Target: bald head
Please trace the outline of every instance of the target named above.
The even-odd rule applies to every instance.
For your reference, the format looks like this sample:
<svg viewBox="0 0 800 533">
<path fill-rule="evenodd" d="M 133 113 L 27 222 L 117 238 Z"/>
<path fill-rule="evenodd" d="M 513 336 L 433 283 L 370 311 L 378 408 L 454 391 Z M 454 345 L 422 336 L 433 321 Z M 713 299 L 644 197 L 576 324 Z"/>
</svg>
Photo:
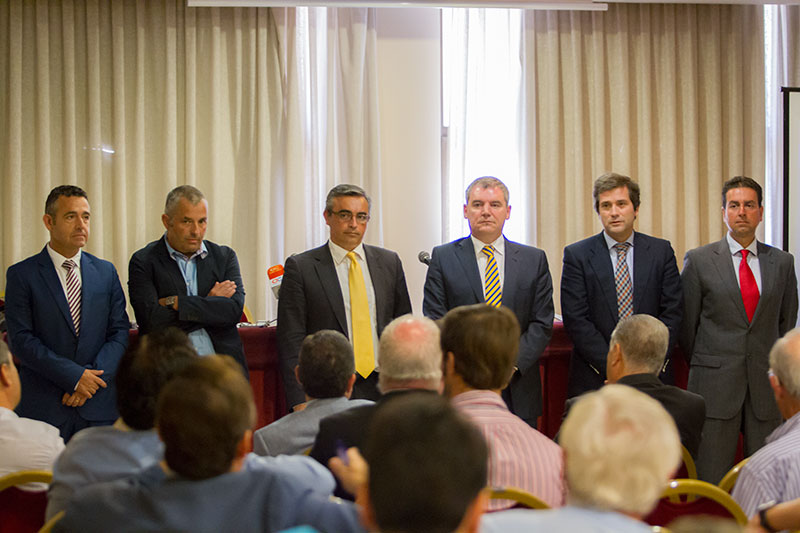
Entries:
<svg viewBox="0 0 800 533">
<path fill-rule="evenodd" d="M 769 359 L 771 367 L 775 376 L 778 380 L 785 391 L 796 400 L 800 400 L 800 328 L 795 328 L 789 332 L 775 343 L 770 353 Z"/>
<path fill-rule="evenodd" d="M 379 384 L 382 392 L 404 388 L 420 388 L 438 390 L 441 382 L 441 353 L 439 345 L 440 339 L 439 329 L 433 321 L 425 317 L 418 317 L 410 315 L 404 315 L 393 320 L 382 332 L 379 345 Z"/>
</svg>

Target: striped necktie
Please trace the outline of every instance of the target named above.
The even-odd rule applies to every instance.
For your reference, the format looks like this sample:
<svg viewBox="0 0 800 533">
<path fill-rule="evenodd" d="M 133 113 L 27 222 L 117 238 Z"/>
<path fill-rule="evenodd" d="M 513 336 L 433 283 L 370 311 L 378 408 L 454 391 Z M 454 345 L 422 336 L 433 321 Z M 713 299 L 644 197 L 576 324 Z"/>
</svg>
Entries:
<svg viewBox="0 0 800 533">
<path fill-rule="evenodd" d="M 497 264 L 494 255 L 494 249 L 490 244 L 482 248 L 481 252 L 487 257 L 487 261 L 485 273 L 485 300 L 487 304 L 496 307 L 501 306 L 502 296 L 502 289 Z"/>
<path fill-rule="evenodd" d="M 617 262 L 615 276 L 615 282 L 617 295 L 618 311 L 619 319 L 621 320 L 630 316 L 633 314 L 633 292 L 631 280 L 627 262 L 627 253 L 631 244 L 627 242 L 614 244 L 617 254 Z"/>
<path fill-rule="evenodd" d="M 369 376 L 375 368 L 375 359 L 372 335 L 372 331 L 366 287 L 361 267 L 358 263 L 354 252 L 349 252 L 346 256 L 350 261 L 348 276 L 352 330 L 352 342 L 354 351 L 355 367 L 358 374 L 365 378 Z"/>
<path fill-rule="evenodd" d="M 72 260 L 68 259 L 62 263 L 62 267 L 66 269 L 67 273 L 66 282 L 66 296 L 76 335 L 80 333 L 81 309 L 81 282 L 76 271 L 78 265 Z"/>
</svg>

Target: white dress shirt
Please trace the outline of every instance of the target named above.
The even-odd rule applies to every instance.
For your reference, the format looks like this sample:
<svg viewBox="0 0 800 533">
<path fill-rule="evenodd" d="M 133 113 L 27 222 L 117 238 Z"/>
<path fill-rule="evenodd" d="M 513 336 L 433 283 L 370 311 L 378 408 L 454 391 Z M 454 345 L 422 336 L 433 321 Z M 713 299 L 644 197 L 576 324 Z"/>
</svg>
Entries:
<svg viewBox="0 0 800 533">
<path fill-rule="evenodd" d="M 746 249 L 749 251 L 747 258 L 747 262 L 754 276 L 758 288 L 759 296 L 762 292 L 760 265 L 757 252 L 757 239 L 754 239 L 746 248 L 742 246 L 727 232 L 726 237 L 730 251 L 737 283 L 740 285 L 739 270 L 742 258 L 741 254 L 741 250 Z"/>
<path fill-rule="evenodd" d="M 64 443 L 57 428 L 41 421 L 19 417 L 14 411 L 0 406 L 0 476 L 23 470 L 52 470 L 55 460 L 64 448 Z M 41 483 L 33 483 L 19 487 L 25 490 L 45 490 L 47 486 Z"/>
<path fill-rule="evenodd" d="M 504 262 L 505 239 L 502 233 L 499 238 L 492 243 L 487 244 L 495 249 L 494 257 L 498 270 L 501 292 L 504 284 Z M 485 293 L 485 274 L 488 261 L 488 257 L 482 253 L 482 249 L 488 245 L 471 235 L 470 237 L 474 246 L 482 287 L 484 295 Z"/>
<path fill-rule="evenodd" d="M 76 263 L 76 268 L 74 269 L 82 286 L 81 263 L 81 251 L 79 248 L 78 251 L 73 257 L 69 258 L 63 256 L 51 248 L 49 242 L 46 248 L 54 265 L 57 274 L 62 286 L 65 296 L 68 302 L 67 291 L 67 286 L 66 282 L 67 278 L 67 271 L 63 266 L 63 262 L 70 259 Z"/>
</svg>

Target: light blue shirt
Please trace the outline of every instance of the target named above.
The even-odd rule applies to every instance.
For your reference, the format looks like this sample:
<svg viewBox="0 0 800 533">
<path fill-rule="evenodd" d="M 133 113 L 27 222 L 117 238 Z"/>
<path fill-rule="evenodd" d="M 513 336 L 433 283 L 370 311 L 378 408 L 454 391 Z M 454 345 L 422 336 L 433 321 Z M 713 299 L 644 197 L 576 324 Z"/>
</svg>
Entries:
<svg viewBox="0 0 800 533">
<path fill-rule="evenodd" d="M 634 279 L 634 236 L 635 232 L 632 232 L 630 236 L 624 241 L 630 244 L 626 256 L 626 263 L 628 267 L 629 274 L 632 284 Z M 619 243 L 604 231 L 603 235 L 608 248 L 612 264 L 612 269 L 615 274 L 618 261 L 618 252 L 614 246 Z"/>
<path fill-rule="evenodd" d="M 616 512 L 568 506 L 559 509 L 547 510 L 514 510 L 483 514 L 480 530 L 481 533 L 529 533 L 533 532 L 568 533 L 578 532 L 585 533 L 651 533 L 651 527 L 645 523 Z"/>
<path fill-rule="evenodd" d="M 207 256 L 208 252 L 204 241 L 202 241 L 201 246 L 190 258 L 171 247 L 165 234 L 165 243 L 169 253 L 172 258 L 178 265 L 184 279 L 186 286 L 187 295 L 192 296 L 198 296 L 197 271 L 197 262 L 199 256 L 200 261 Z M 209 335 L 204 328 L 200 328 L 187 334 L 189 338 L 199 355 L 210 355 L 215 353 L 214 347 Z"/>
</svg>

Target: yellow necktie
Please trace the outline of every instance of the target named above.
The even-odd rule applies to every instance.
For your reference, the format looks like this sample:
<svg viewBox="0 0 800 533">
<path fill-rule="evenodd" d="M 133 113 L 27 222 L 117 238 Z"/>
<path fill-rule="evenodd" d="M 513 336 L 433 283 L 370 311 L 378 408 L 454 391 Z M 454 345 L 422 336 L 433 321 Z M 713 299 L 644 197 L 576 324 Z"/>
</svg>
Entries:
<svg viewBox="0 0 800 533">
<path fill-rule="evenodd" d="M 484 246 L 481 251 L 487 258 L 487 263 L 485 273 L 485 300 L 488 305 L 500 307 L 502 299 L 502 289 L 500 282 L 498 267 L 494 255 L 494 248 L 491 246 Z"/>
<path fill-rule="evenodd" d="M 355 366 L 357 373 L 365 378 L 375 369 L 372 333 L 366 287 L 361 269 L 353 252 L 348 252 L 347 257 L 350 261 L 348 276 L 352 327 L 352 342 L 354 350 Z"/>
</svg>

